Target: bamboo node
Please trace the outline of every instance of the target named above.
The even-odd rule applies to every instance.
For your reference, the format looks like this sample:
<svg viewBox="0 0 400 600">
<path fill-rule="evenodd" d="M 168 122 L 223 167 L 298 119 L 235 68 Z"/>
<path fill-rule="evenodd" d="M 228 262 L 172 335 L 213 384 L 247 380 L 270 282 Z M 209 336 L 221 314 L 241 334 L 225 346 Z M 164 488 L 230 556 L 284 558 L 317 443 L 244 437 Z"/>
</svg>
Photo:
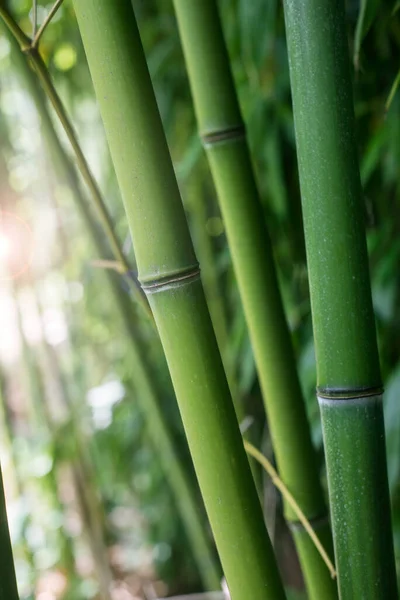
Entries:
<svg viewBox="0 0 400 600">
<path fill-rule="evenodd" d="M 200 278 L 200 268 L 198 264 L 197 266 L 192 266 L 183 271 L 172 273 L 162 277 L 144 282 L 140 282 L 143 290 L 146 294 L 156 293 L 167 289 L 176 288 L 196 280 Z"/>
<path fill-rule="evenodd" d="M 207 148 L 222 142 L 230 141 L 234 141 L 238 140 L 245 139 L 246 135 L 245 125 L 241 124 L 236 126 L 214 131 L 201 136 L 202 142 L 204 147 Z"/>
<path fill-rule="evenodd" d="M 378 385 L 380 386 L 347 388 L 336 387 L 316 387 L 316 394 L 318 399 L 335 400 L 344 400 L 361 399 L 374 396 L 381 396 L 384 391 L 383 385 Z"/>
</svg>

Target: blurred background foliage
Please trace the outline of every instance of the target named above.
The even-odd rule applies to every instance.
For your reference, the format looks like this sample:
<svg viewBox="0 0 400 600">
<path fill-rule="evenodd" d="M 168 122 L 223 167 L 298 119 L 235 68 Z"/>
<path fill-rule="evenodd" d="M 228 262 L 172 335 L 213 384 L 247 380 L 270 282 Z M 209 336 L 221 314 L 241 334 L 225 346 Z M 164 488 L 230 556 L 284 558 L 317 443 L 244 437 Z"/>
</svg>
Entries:
<svg viewBox="0 0 400 600">
<path fill-rule="evenodd" d="M 46 150 L 40 120 L 33 103 L 19 51 L 0 25 L 0 191 L 2 212 L 19 216 L 27 225 L 21 260 L 31 264 L 21 276 L 11 279 L 2 268 L 0 302 L 0 449 L 14 553 L 21 597 L 41 600 L 109 598 L 127 600 L 201 591 L 202 585 L 180 516 L 136 398 L 142 393 L 135 383 L 127 341 L 116 322 L 113 300 L 105 286 L 103 268 L 95 265 L 98 257 L 74 203 L 73 191 L 61 181 Z M 349 50 L 353 60 L 355 106 L 373 294 L 385 388 L 385 410 L 390 487 L 392 497 L 396 554 L 400 561 L 400 311 L 400 93 L 396 93 L 400 64 L 400 3 L 387 0 L 347 0 Z M 300 375 L 324 479 L 321 431 L 315 393 L 315 366 L 282 4 L 277 0 L 218 0 L 268 226 L 271 233 L 288 318 L 296 348 Z M 215 194 L 198 136 L 171 0 L 133 0 L 160 109 L 206 287 L 206 293 L 233 392 L 243 406 L 258 445 L 273 459 L 250 345 Z M 83 149 L 106 200 L 125 251 L 134 263 L 127 225 L 71 3 L 65 0 L 43 37 L 40 51 L 77 131 Z M 143 342 L 167 423 L 194 488 L 195 478 L 165 364 L 156 335 L 138 308 L 135 320 L 136 334 Z M 267 522 L 288 588 L 302 598 L 302 583 L 290 538 L 282 518 L 281 499 L 265 478 L 261 486 Z M 11 0 L 6 5 L 24 31 L 31 34 L 32 1 Z M 38 23 L 42 23 L 52 3 L 38 2 Z M 121 296 L 129 297 L 130 291 L 122 275 L 116 275 Z M 71 155 L 66 137 L 54 118 L 61 141 Z M 199 514 L 211 539 L 198 495 Z M 110 585 L 111 595 L 103 595 Z"/>
</svg>

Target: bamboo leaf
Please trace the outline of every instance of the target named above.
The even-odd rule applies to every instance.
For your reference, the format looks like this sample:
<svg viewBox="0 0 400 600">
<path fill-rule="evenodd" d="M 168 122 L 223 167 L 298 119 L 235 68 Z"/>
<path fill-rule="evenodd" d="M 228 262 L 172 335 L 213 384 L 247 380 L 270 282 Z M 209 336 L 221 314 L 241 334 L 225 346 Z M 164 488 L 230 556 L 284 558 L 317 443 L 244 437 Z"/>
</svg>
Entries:
<svg viewBox="0 0 400 600">
<path fill-rule="evenodd" d="M 359 60 L 362 43 L 372 24 L 376 16 L 380 4 L 380 0 L 360 0 L 359 14 L 358 16 L 355 33 L 354 50 L 353 60 L 356 71 L 359 69 Z"/>
<path fill-rule="evenodd" d="M 398 484 L 400 473 L 400 414 L 398 402 L 400 395 L 400 364 L 392 374 L 386 386 L 385 403 L 384 408 L 387 452 L 389 485 L 392 493 L 394 492 Z"/>
</svg>

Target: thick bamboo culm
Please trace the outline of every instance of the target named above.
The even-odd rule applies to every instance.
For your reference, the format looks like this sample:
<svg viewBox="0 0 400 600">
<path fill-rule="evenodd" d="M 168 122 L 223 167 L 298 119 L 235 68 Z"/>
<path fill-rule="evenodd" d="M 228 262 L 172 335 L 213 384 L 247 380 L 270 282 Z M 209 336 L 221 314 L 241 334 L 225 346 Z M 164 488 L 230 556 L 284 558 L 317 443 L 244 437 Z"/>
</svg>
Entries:
<svg viewBox="0 0 400 600">
<path fill-rule="evenodd" d="M 188 228 L 131 4 L 129 0 L 75 0 L 74 4 L 107 136 L 132 234 L 140 280 L 149 298 L 169 366 L 196 471 L 231 594 L 232 600 L 264 600 L 268 597 L 279 600 L 285 597 L 244 448 L 206 304 Z"/>
<path fill-rule="evenodd" d="M 180 515 L 204 586 L 208 589 L 216 589 L 219 585 L 221 572 L 212 547 L 212 541 L 208 538 L 195 494 L 170 434 L 161 409 L 150 369 L 145 359 L 146 351 L 139 343 L 135 331 L 134 308 L 127 295 L 122 289 L 120 283 L 121 276 L 107 270 L 105 277 L 109 290 L 113 297 L 118 316 L 128 343 L 128 347 L 131 354 L 131 370 L 140 409 L 144 416 L 151 440 L 160 458 L 161 463 Z M 86 199 L 82 192 L 73 166 L 58 138 L 49 114 L 45 98 L 32 71 L 14 39 L 9 36 L 14 64 L 24 86 L 28 89 L 40 117 L 45 141 L 61 181 L 69 186 L 95 250 L 102 258 L 107 255 L 104 240 L 94 221 Z"/>
<path fill-rule="evenodd" d="M 319 478 L 317 465 L 298 377 L 291 339 L 285 316 L 276 275 L 273 254 L 262 206 L 259 198 L 244 129 L 217 7 L 215 0 L 192 2 L 185 0 L 174 0 L 174 4 L 200 132 L 207 154 L 223 216 L 237 280 L 251 339 L 279 472 L 281 477 L 313 525 L 328 553 L 333 553 L 327 511 Z M 337 587 L 320 556 L 290 506 L 285 504 L 285 514 L 291 526 L 310 598 L 314 600 L 337 598 Z"/>
<path fill-rule="evenodd" d="M 397 597 L 386 462 L 382 402 L 382 388 L 370 287 L 362 195 L 354 132 L 354 120 L 344 0 L 284 0 L 296 137 L 306 240 L 317 366 L 317 390 L 323 425 L 340 599 L 393 600 Z"/>
</svg>

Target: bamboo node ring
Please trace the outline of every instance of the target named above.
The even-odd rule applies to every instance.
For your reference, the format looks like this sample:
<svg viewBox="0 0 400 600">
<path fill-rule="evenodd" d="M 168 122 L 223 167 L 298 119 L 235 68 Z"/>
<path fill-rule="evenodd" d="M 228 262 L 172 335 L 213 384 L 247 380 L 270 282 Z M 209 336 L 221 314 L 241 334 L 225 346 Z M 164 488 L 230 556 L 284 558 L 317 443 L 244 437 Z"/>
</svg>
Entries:
<svg viewBox="0 0 400 600">
<path fill-rule="evenodd" d="M 351 388 L 317 387 L 316 390 L 317 399 L 325 400 L 324 399 L 333 401 L 338 400 L 338 401 L 345 400 L 353 400 L 366 398 L 376 396 L 381 396 L 384 391 L 383 385 L 378 385 L 380 386 Z"/>
<path fill-rule="evenodd" d="M 219 143 L 230 141 L 234 141 L 238 140 L 245 139 L 246 135 L 245 125 L 241 124 L 236 126 L 230 127 L 224 129 L 218 130 L 202 135 L 201 134 L 202 143 L 205 148 L 210 147 Z"/>
<path fill-rule="evenodd" d="M 144 292 L 147 294 L 155 293 L 163 290 L 181 286 L 185 284 L 196 280 L 200 278 L 200 269 L 199 265 L 197 265 L 181 272 L 175 273 L 145 282 L 141 282 L 141 286 Z"/>
</svg>

